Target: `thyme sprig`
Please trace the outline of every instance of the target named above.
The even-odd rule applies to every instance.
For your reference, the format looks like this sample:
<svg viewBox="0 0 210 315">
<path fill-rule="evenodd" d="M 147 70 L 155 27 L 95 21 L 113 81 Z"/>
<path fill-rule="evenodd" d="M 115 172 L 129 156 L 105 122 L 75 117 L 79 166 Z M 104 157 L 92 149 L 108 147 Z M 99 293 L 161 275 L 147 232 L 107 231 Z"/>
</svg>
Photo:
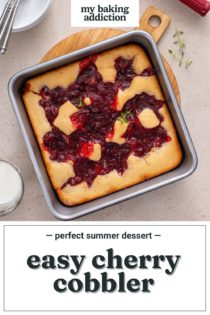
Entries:
<svg viewBox="0 0 210 315">
<path fill-rule="evenodd" d="M 81 108 L 85 106 L 84 102 L 82 97 L 79 97 L 76 101 L 76 106 L 79 108 Z"/>
<path fill-rule="evenodd" d="M 184 63 L 186 69 L 187 69 L 191 66 L 192 62 L 193 61 L 189 58 L 186 59 L 185 57 L 185 53 L 186 43 L 184 38 L 183 37 L 184 32 L 180 30 L 176 29 L 174 34 L 173 35 L 174 40 L 173 44 L 177 46 L 176 52 L 173 48 L 172 50 L 172 48 L 168 50 L 169 53 L 173 58 L 178 60 L 180 68 Z"/>
<path fill-rule="evenodd" d="M 191 66 L 192 62 L 191 58 L 190 60 L 189 58 L 187 61 L 186 59 L 185 68 L 187 69 Z"/>
<path fill-rule="evenodd" d="M 169 49 L 168 51 L 174 59 L 176 56 L 175 52 L 173 51 L 175 50 Z"/>
<path fill-rule="evenodd" d="M 128 110 L 124 112 L 121 112 L 117 119 L 119 121 L 122 123 L 128 123 L 128 118 L 132 113 L 132 112 Z"/>
</svg>

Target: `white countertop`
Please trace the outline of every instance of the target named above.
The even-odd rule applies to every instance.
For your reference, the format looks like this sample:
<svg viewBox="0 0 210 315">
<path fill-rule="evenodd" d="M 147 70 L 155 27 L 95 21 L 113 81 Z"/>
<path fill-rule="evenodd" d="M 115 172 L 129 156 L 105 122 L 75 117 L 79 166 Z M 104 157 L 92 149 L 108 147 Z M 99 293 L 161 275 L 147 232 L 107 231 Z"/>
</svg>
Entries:
<svg viewBox="0 0 210 315">
<path fill-rule="evenodd" d="M 184 6 L 177 0 L 140 0 L 142 14 L 147 6 L 153 5 L 166 11 L 172 18 L 171 25 L 159 43 L 160 50 L 170 63 L 178 80 L 181 94 L 181 107 L 199 158 L 199 166 L 195 173 L 187 179 L 147 194 L 119 204 L 80 219 L 79 220 L 155 220 L 210 220 L 210 191 L 209 187 L 210 165 L 210 88 L 209 84 L 210 70 L 210 14 L 203 18 Z M 54 0 L 54 4 L 45 20 L 38 26 L 26 32 L 13 34 L 10 43 L 9 50 L 5 56 L 0 56 L 0 93 L 1 97 L 0 108 L 0 158 L 14 163 L 21 168 L 25 186 L 25 193 L 22 202 L 14 212 L 0 219 L 8 221 L 17 220 L 29 221 L 34 220 L 56 220 L 49 211 L 45 201 L 26 148 L 25 144 L 10 103 L 7 92 L 7 84 L 10 77 L 17 71 L 29 66 L 36 64 L 49 48 L 65 37 L 79 30 L 70 28 L 70 0 Z M 183 30 L 187 45 L 186 52 L 192 59 L 193 63 L 189 70 L 180 67 L 169 55 L 168 50 L 172 45 L 172 38 L 175 28 Z"/>
</svg>

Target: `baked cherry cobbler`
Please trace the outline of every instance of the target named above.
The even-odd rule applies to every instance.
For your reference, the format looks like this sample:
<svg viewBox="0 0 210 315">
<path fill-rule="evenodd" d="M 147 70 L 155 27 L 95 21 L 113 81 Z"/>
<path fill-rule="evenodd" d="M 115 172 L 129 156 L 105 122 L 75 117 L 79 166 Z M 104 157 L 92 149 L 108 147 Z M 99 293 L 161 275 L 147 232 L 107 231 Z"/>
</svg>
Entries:
<svg viewBox="0 0 210 315">
<path fill-rule="evenodd" d="M 26 82 L 23 97 L 24 102 L 37 139 L 52 183 L 61 202 L 67 205 L 73 205 L 80 204 L 125 188 L 166 172 L 176 167 L 181 161 L 182 155 L 173 124 L 168 111 L 166 103 L 153 68 L 147 55 L 142 48 L 134 44 L 130 44 L 98 54 L 77 62 L 38 76 Z"/>
</svg>

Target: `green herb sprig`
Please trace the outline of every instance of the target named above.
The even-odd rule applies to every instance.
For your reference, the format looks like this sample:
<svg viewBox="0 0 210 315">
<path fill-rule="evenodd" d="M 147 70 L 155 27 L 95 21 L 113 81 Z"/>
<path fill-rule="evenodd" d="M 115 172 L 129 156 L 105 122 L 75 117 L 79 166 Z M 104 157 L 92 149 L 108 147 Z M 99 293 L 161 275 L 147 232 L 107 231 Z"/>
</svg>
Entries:
<svg viewBox="0 0 210 315">
<path fill-rule="evenodd" d="M 175 52 L 171 49 L 168 50 L 168 51 L 171 55 L 174 59 L 176 56 Z"/>
<path fill-rule="evenodd" d="M 191 66 L 192 62 L 193 61 L 189 58 L 186 59 L 185 56 L 186 43 L 184 37 L 183 39 L 184 32 L 180 30 L 176 29 L 174 34 L 173 35 L 174 40 L 173 44 L 177 47 L 175 50 L 171 48 L 171 49 L 168 50 L 169 53 L 173 58 L 178 60 L 180 68 L 183 64 L 187 70 Z"/>
<path fill-rule="evenodd" d="M 79 108 L 81 108 L 85 106 L 84 102 L 82 97 L 80 97 L 80 98 L 76 100 L 76 106 Z"/>
<path fill-rule="evenodd" d="M 190 60 L 189 58 L 187 61 L 186 59 L 185 68 L 187 69 L 191 66 L 192 62 L 191 58 Z"/>
<path fill-rule="evenodd" d="M 128 118 L 132 113 L 132 112 L 128 110 L 124 112 L 121 112 L 117 119 L 119 121 L 122 123 L 128 123 Z"/>
</svg>

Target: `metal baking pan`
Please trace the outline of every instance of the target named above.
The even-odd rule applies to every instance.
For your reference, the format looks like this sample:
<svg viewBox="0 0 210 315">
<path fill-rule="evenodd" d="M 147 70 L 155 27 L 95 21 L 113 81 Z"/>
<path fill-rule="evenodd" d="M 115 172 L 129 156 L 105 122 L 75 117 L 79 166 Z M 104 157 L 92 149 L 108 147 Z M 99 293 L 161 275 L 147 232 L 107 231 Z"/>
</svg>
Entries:
<svg viewBox="0 0 210 315">
<path fill-rule="evenodd" d="M 32 161 L 47 203 L 53 215 L 57 218 L 63 220 L 71 220 L 123 201 L 143 194 L 185 178 L 195 171 L 197 164 L 197 156 L 182 114 L 178 105 L 171 85 L 156 44 L 151 36 L 147 33 L 143 31 L 132 31 L 116 37 L 115 37 L 89 47 L 71 53 L 48 62 L 31 67 L 16 74 L 10 79 L 8 88 L 10 98 L 20 126 Z M 21 89 L 25 81 L 30 78 L 64 65 L 77 61 L 90 55 L 114 48 L 128 43 L 135 43 L 143 47 L 148 54 L 151 61 L 155 69 L 173 120 L 176 128 L 183 152 L 183 159 L 181 164 L 175 169 L 159 176 L 125 189 L 86 203 L 81 205 L 69 207 L 65 206 L 59 201 L 50 181 L 35 137 L 21 97 Z"/>
</svg>

